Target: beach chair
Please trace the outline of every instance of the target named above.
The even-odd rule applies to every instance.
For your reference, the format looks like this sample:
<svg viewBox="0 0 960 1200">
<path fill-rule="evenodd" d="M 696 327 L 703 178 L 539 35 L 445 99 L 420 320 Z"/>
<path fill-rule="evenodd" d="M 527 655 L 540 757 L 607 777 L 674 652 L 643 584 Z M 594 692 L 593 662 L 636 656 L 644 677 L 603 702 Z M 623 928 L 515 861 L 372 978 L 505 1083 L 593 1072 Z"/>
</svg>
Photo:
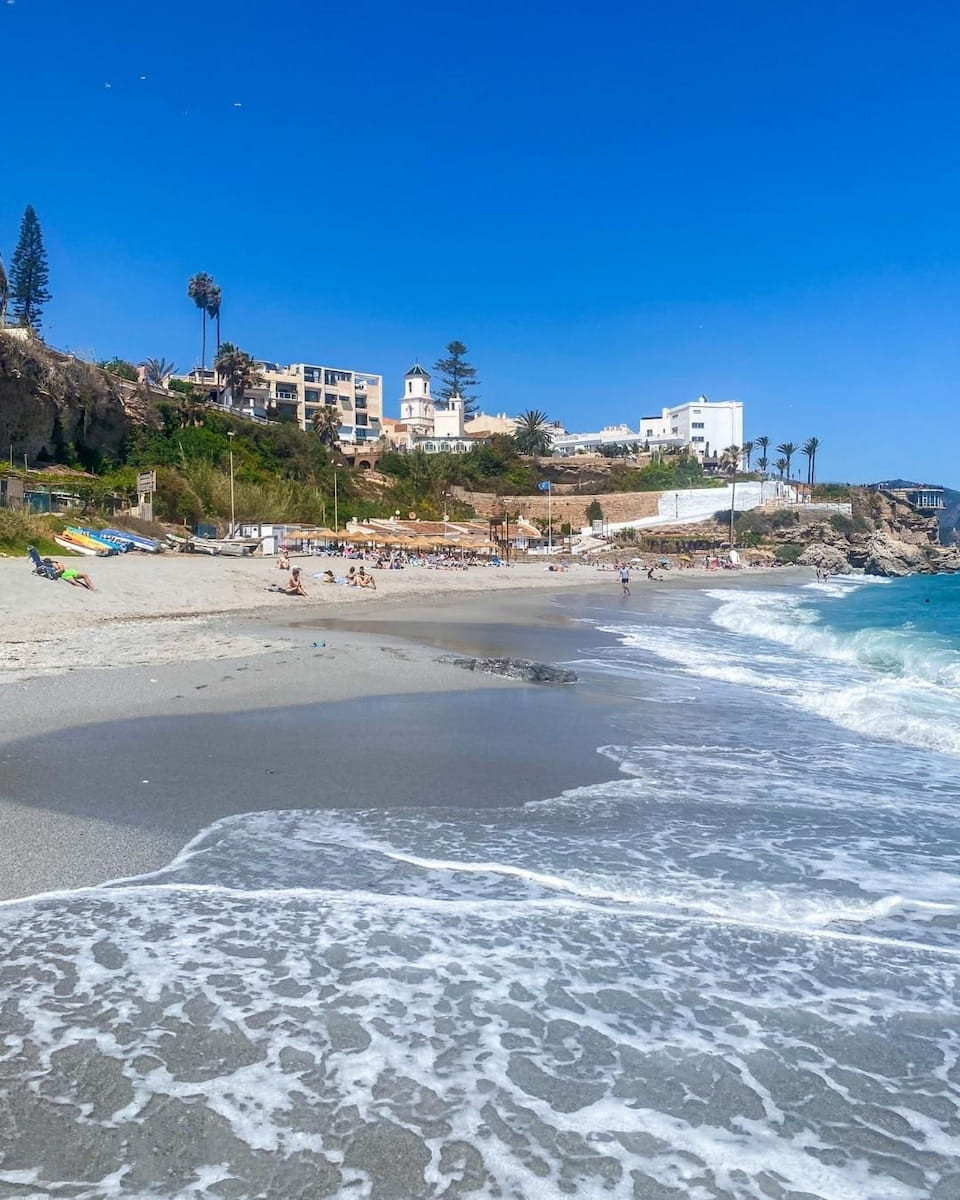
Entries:
<svg viewBox="0 0 960 1200">
<path fill-rule="evenodd" d="M 35 547 L 28 547 L 28 554 L 33 565 L 34 573 L 47 579 L 56 581 L 58 577 L 56 569 L 44 561 Z"/>
</svg>

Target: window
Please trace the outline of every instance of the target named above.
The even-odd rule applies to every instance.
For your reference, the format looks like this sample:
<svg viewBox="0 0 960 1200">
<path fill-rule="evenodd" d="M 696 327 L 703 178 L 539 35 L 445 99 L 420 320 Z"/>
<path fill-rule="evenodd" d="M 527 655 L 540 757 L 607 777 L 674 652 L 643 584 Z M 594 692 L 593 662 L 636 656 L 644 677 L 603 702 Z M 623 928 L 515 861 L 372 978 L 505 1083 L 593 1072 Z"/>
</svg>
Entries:
<svg viewBox="0 0 960 1200">
<path fill-rule="evenodd" d="M 672 435 L 678 435 L 679 431 L 678 427 L 673 427 L 672 430 Z"/>
<path fill-rule="evenodd" d="M 339 401 L 339 396 L 335 393 L 326 392 L 324 397 L 326 405 L 337 405 Z"/>
<path fill-rule="evenodd" d="M 702 422 L 692 422 L 692 429 L 704 429 L 706 423 Z"/>
<path fill-rule="evenodd" d="M 348 397 L 341 396 L 339 399 L 341 405 L 344 410 L 351 410 L 353 406 L 351 399 Z"/>
<path fill-rule="evenodd" d="M 408 394 L 412 394 L 412 381 L 408 381 Z"/>
<path fill-rule="evenodd" d="M 356 413 L 356 425 L 359 427 L 366 427 L 368 423 L 366 414 L 361 413 Z"/>
<path fill-rule="evenodd" d="M 305 400 L 308 402 L 312 401 L 317 403 L 320 399 L 320 392 L 314 389 L 305 389 Z"/>
<path fill-rule="evenodd" d="M 325 370 L 324 375 L 324 382 L 327 386 L 331 386 L 341 382 L 351 383 L 352 379 L 352 372 L 348 372 L 331 370 Z"/>
<path fill-rule="evenodd" d="M 700 409 L 695 409 L 693 410 L 692 411 L 694 416 L 698 416 L 702 415 L 702 410 Z"/>
<path fill-rule="evenodd" d="M 648 428 L 646 432 L 646 437 L 649 438 L 654 436 L 654 431 L 652 428 Z"/>
<path fill-rule="evenodd" d="M 694 443 L 703 443 L 705 439 L 703 436 L 695 436 L 690 440 Z"/>
</svg>

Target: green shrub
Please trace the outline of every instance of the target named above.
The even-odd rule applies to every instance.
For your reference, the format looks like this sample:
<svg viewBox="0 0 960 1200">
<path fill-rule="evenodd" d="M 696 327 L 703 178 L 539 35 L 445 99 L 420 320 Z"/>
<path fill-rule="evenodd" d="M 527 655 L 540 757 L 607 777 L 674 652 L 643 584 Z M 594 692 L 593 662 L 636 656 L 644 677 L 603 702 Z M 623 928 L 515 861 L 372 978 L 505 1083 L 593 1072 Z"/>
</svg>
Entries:
<svg viewBox="0 0 960 1200">
<path fill-rule="evenodd" d="M 799 544 L 787 543 L 777 545 L 774 549 L 774 553 L 776 558 L 779 562 L 792 564 L 797 562 L 802 553 L 804 548 Z"/>
</svg>

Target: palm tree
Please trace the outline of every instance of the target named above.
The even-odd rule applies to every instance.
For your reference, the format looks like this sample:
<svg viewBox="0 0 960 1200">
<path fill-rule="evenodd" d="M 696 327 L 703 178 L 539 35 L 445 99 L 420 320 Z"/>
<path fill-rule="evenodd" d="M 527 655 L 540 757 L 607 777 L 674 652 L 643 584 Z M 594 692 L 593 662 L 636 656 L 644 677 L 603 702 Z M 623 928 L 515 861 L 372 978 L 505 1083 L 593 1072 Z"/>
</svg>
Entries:
<svg viewBox="0 0 960 1200">
<path fill-rule="evenodd" d="M 145 376 L 147 383 L 160 387 L 164 386 L 166 380 L 178 371 L 174 364 L 162 358 L 147 358 L 142 365 L 145 370 Z"/>
<path fill-rule="evenodd" d="M 760 450 L 762 458 L 758 461 L 761 471 L 765 470 L 768 463 L 767 452 L 770 440 L 768 436 L 760 436 L 754 439 L 755 446 Z M 761 461 L 763 465 L 760 466 Z"/>
<path fill-rule="evenodd" d="M 818 448 L 820 444 L 820 440 L 815 437 L 810 437 L 802 448 L 802 452 L 808 459 L 808 466 L 807 483 L 812 487 L 815 481 L 815 461 Z"/>
<path fill-rule="evenodd" d="M 228 342 L 223 342 L 214 364 L 214 368 L 223 379 L 226 387 L 230 391 L 231 403 L 235 406 L 242 404 L 245 391 L 262 384 L 262 378 L 256 368 L 255 360 L 247 353 Z"/>
<path fill-rule="evenodd" d="M 790 478 L 791 462 L 793 455 L 797 452 L 798 446 L 791 442 L 786 442 L 776 447 L 778 453 L 782 455 L 786 461 L 786 474 L 788 479 Z"/>
<path fill-rule="evenodd" d="M 754 447 L 754 441 L 744 441 L 742 448 L 742 453 L 746 460 L 746 468 L 748 472 L 751 470 L 751 460 Z"/>
<path fill-rule="evenodd" d="M 331 449 L 335 448 L 339 442 L 339 434 L 341 423 L 339 406 L 331 405 L 325 405 L 316 409 L 312 418 L 313 430 L 322 444 Z"/>
<path fill-rule="evenodd" d="M 759 470 L 762 474 L 766 473 L 768 467 L 769 461 L 767 457 L 764 455 L 757 459 L 757 465 Z"/>
<path fill-rule="evenodd" d="M 220 320 L 222 301 L 222 289 L 211 280 L 211 287 L 209 292 L 206 310 L 208 315 L 211 319 L 216 321 L 216 345 L 218 355 L 221 347 L 220 326 Z"/>
<path fill-rule="evenodd" d="M 1 259 L 0 260 L 0 326 L 4 325 L 9 299 L 9 285 L 8 278 Z"/>
<path fill-rule="evenodd" d="M 513 437 L 518 450 L 521 454 L 534 456 L 548 454 L 552 446 L 549 421 L 546 413 L 540 410 L 527 410 L 518 416 Z"/>
<path fill-rule="evenodd" d="M 789 461 L 785 458 L 780 458 L 775 461 L 774 466 L 778 471 L 782 480 L 784 478 L 784 474 L 789 468 Z"/>
<path fill-rule="evenodd" d="M 188 280 L 187 295 L 201 311 L 202 323 L 202 342 L 201 369 L 205 370 L 206 338 L 206 322 L 213 293 L 216 286 L 211 276 L 204 272 L 199 272 Z"/>
<path fill-rule="evenodd" d="M 722 453 L 720 457 L 720 467 L 730 473 L 735 474 L 739 467 L 742 456 L 742 451 L 740 447 L 733 445 L 726 448 Z"/>
</svg>

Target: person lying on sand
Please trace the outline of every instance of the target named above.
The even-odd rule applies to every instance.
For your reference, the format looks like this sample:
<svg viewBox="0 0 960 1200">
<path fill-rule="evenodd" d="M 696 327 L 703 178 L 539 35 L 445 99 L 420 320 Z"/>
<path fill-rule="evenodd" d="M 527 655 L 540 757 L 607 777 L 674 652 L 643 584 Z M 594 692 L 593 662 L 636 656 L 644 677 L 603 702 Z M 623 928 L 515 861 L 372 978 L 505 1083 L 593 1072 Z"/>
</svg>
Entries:
<svg viewBox="0 0 960 1200">
<path fill-rule="evenodd" d="M 92 581 L 88 575 L 71 568 L 65 568 L 63 564 L 58 560 L 44 560 L 49 562 L 57 572 L 59 578 L 68 582 L 73 586 L 79 586 L 91 591 L 96 591 L 95 587 Z"/>
</svg>

